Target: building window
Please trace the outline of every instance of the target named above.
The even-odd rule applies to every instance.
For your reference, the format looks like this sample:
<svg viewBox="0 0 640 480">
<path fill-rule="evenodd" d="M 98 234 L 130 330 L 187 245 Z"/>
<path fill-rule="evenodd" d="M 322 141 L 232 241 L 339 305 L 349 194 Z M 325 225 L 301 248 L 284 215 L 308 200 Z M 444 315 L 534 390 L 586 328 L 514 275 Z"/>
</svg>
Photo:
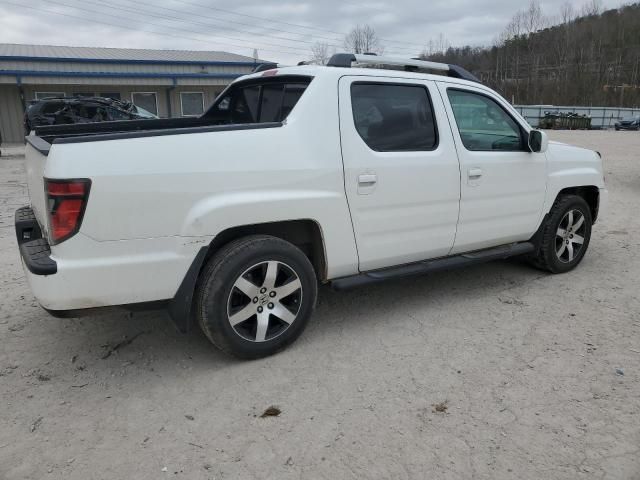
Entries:
<svg viewBox="0 0 640 480">
<path fill-rule="evenodd" d="M 132 102 L 135 106 L 143 109 L 155 115 L 158 115 L 157 96 L 155 92 L 134 92 L 131 94 L 132 98 Z"/>
<path fill-rule="evenodd" d="M 197 116 L 201 115 L 204 111 L 204 94 L 201 92 L 180 92 L 181 110 L 181 116 Z"/>
<path fill-rule="evenodd" d="M 72 94 L 75 97 L 81 97 L 86 98 L 93 97 L 96 95 L 92 92 L 77 92 Z"/>
<path fill-rule="evenodd" d="M 118 92 L 103 92 L 99 94 L 100 97 L 109 98 L 119 100 L 121 99 L 121 94 Z"/>
<path fill-rule="evenodd" d="M 35 92 L 35 100 L 39 100 L 47 98 L 54 98 L 65 97 L 65 93 L 63 92 Z"/>
</svg>

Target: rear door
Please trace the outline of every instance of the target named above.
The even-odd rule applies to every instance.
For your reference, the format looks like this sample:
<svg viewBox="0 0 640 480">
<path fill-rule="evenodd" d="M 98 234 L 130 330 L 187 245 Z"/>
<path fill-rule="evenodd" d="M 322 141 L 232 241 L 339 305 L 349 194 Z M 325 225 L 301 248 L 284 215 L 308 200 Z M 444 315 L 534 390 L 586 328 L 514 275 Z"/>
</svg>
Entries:
<svg viewBox="0 0 640 480">
<path fill-rule="evenodd" d="M 447 255 L 451 249 L 454 241 L 459 208 L 460 176 L 458 160 L 441 98 L 433 81 L 359 76 L 347 76 L 339 79 L 340 129 L 345 178 L 345 186 L 357 242 L 360 270 L 365 271 Z"/>
<path fill-rule="evenodd" d="M 438 81 L 439 88 L 445 101 L 458 151 L 461 169 L 461 191 L 460 214 L 453 254 L 520 241 L 527 241 L 536 230 L 540 219 L 546 191 L 546 157 L 544 153 L 531 153 L 527 144 L 528 128 L 514 113 L 506 101 L 484 89 Z"/>
</svg>

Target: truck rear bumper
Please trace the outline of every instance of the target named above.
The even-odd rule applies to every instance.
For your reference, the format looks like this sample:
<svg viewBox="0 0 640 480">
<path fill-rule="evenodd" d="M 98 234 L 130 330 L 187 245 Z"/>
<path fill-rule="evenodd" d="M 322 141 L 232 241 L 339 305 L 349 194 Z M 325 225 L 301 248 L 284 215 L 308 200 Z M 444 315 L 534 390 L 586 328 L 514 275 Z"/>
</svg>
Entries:
<svg viewBox="0 0 640 480">
<path fill-rule="evenodd" d="M 171 237 L 109 241 L 97 241 L 80 233 L 51 248 L 41 233 L 37 221 L 29 215 L 29 207 L 16 211 L 16 232 L 26 277 L 34 295 L 42 307 L 51 311 L 63 311 L 146 303 L 173 299 L 191 265 L 201 248 L 210 242 L 211 238 L 199 237 L 195 238 Z"/>
<path fill-rule="evenodd" d="M 51 252 L 49 244 L 45 238 L 42 238 L 41 230 L 33 211 L 30 207 L 22 207 L 15 212 L 15 226 L 16 234 L 21 256 L 25 266 L 33 275 L 51 275 L 57 273 L 57 263 L 50 257 Z"/>
</svg>

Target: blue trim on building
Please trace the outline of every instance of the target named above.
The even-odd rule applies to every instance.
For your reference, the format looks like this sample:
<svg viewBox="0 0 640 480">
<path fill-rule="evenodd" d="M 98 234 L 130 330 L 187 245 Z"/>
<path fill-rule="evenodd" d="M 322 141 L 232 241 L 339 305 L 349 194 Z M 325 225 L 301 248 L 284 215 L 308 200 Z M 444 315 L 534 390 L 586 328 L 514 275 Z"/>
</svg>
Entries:
<svg viewBox="0 0 640 480">
<path fill-rule="evenodd" d="M 99 78 L 161 78 L 178 79 L 182 78 L 213 79 L 234 79 L 249 73 L 226 74 L 218 73 L 205 74 L 201 73 L 164 73 L 142 72 L 97 72 L 41 71 L 17 70 L 0 70 L 0 75 L 4 75 L 20 77 L 65 77 L 80 78 L 84 77 Z"/>
<path fill-rule="evenodd" d="M 120 64 L 133 64 L 146 65 L 150 64 L 161 65 L 197 65 L 220 66 L 242 66 L 246 67 L 253 66 L 264 63 L 271 64 L 272 62 L 264 62 L 249 61 L 245 62 L 235 61 L 213 61 L 191 60 L 169 60 L 115 59 L 80 58 L 58 57 L 20 56 L 0 55 L 0 61 L 50 62 L 53 63 L 91 63 Z"/>
</svg>

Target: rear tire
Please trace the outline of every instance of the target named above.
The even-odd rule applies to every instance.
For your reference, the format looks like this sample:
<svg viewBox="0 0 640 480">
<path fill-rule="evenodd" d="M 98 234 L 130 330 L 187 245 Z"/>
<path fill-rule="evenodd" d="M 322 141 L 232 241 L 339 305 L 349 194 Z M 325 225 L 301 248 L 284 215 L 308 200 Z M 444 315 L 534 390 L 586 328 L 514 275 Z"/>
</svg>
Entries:
<svg viewBox="0 0 640 480">
<path fill-rule="evenodd" d="M 586 252 L 589 244 L 592 227 L 592 218 L 589 206 L 582 197 L 575 195 L 562 195 L 557 198 L 542 228 L 539 244 L 531 262 L 537 267 L 555 273 L 562 273 L 570 271 L 580 263 Z"/>
<path fill-rule="evenodd" d="M 229 354 L 246 359 L 254 359 L 274 354 L 294 341 L 304 330 L 315 306 L 317 294 L 317 282 L 313 266 L 304 253 L 292 244 L 276 237 L 261 235 L 256 235 L 234 241 L 225 246 L 209 260 L 199 280 L 196 295 L 196 317 L 204 333 L 214 345 Z"/>
</svg>

